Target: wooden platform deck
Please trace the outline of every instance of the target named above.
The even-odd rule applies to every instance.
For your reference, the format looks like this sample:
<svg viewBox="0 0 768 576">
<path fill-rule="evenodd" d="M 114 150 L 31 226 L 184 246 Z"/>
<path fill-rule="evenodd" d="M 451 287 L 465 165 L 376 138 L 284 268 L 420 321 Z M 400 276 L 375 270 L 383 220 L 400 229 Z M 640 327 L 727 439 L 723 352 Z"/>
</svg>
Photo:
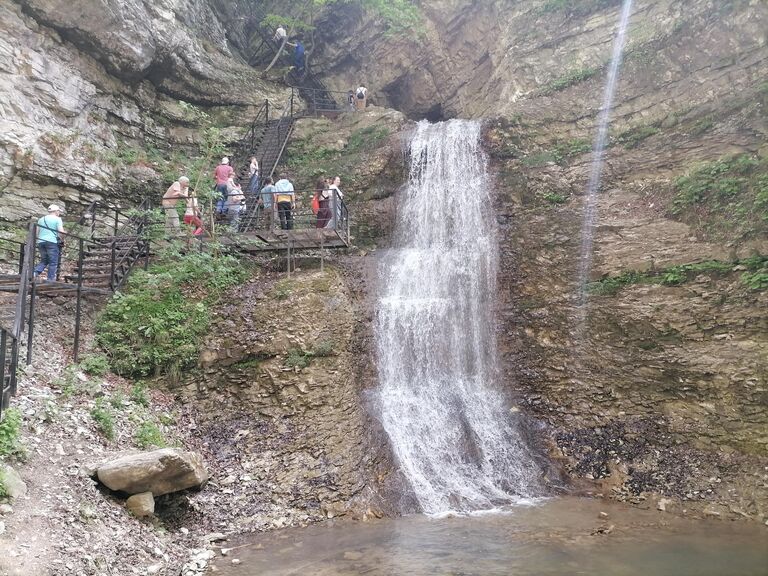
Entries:
<svg viewBox="0 0 768 576">
<path fill-rule="evenodd" d="M 319 229 L 279 230 L 257 230 L 244 234 L 239 234 L 221 239 L 223 243 L 237 247 L 243 251 L 253 253 L 283 250 L 332 249 L 346 248 L 349 244 L 335 229 Z"/>
</svg>

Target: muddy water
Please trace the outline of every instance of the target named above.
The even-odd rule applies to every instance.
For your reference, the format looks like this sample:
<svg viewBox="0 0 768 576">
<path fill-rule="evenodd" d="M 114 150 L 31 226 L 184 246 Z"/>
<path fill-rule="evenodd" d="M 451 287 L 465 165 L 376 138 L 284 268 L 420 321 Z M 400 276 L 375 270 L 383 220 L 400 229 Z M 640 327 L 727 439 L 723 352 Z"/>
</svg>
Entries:
<svg viewBox="0 0 768 576">
<path fill-rule="evenodd" d="M 480 516 L 433 519 L 415 516 L 364 523 L 341 521 L 297 529 L 288 529 L 253 537 L 250 541 L 225 543 L 232 551 L 216 560 L 217 574 L 247 576 L 398 576 L 402 575 L 489 576 L 557 575 L 624 576 L 763 576 L 768 574 L 768 528 L 760 525 L 679 518 L 652 510 L 641 510 L 594 500 L 562 498 L 527 507 L 517 507 L 507 512 Z"/>
</svg>

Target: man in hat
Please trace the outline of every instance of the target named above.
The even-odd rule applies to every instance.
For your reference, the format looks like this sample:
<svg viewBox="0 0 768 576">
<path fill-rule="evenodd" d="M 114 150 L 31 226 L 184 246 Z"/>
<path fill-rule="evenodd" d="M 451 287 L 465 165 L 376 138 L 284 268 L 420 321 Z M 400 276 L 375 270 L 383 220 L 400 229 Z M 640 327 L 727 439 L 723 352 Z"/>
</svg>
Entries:
<svg viewBox="0 0 768 576">
<path fill-rule="evenodd" d="M 178 231 L 180 227 L 179 216 L 176 206 L 180 198 L 187 198 L 189 194 L 189 179 L 185 176 L 181 176 L 178 180 L 171 185 L 163 196 L 162 201 L 162 206 L 165 213 L 165 220 L 166 228 L 170 231 Z"/>
<path fill-rule="evenodd" d="M 220 164 L 216 168 L 214 171 L 215 187 L 216 191 L 219 192 L 220 196 L 216 206 L 216 213 L 223 214 L 225 210 L 225 205 L 227 198 L 227 183 L 230 177 L 234 177 L 234 170 L 229 164 L 229 157 L 223 157 Z"/>
<path fill-rule="evenodd" d="M 63 223 L 60 216 L 63 211 L 57 204 L 51 204 L 48 208 L 48 214 L 37 220 L 37 232 L 36 241 L 40 256 L 40 262 L 34 267 L 34 274 L 36 278 L 48 267 L 47 281 L 56 281 L 59 258 L 59 251 L 60 234 L 64 233 Z"/>
</svg>

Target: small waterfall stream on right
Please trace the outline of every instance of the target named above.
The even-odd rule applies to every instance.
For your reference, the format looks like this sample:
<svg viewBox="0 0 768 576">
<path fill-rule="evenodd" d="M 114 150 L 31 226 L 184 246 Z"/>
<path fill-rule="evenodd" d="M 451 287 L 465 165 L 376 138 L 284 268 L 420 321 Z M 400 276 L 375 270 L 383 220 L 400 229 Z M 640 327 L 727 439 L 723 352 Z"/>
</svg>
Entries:
<svg viewBox="0 0 768 576">
<path fill-rule="evenodd" d="M 419 123 L 410 143 L 411 166 L 408 185 L 399 197 L 395 244 L 380 268 L 380 289 L 375 330 L 378 356 L 379 383 L 377 408 L 399 466 L 412 489 L 422 511 L 433 515 L 451 511 L 466 512 L 491 509 L 537 493 L 538 468 L 521 438 L 514 417 L 496 386 L 496 353 L 492 310 L 496 289 L 497 247 L 487 162 L 480 145 L 480 121 L 454 120 L 439 124 Z"/>
</svg>

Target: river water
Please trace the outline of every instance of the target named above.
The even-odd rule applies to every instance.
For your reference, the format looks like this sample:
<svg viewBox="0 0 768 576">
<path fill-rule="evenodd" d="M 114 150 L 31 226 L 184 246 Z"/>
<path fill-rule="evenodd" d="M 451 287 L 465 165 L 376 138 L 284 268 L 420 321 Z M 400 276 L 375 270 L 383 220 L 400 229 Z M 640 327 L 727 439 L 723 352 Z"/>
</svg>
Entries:
<svg viewBox="0 0 768 576">
<path fill-rule="evenodd" d="M 304 528 L 287 529 L 257 536 L 247 544 L 232 542 L 223 545 L 234 548 L 214 563 L 221 576 L 537 576 L 560 575 L 615 576 L 765 576 L 768 572 L 768 530 L 764 526 L 715 520 L 690 520 L 651 510 L 641 510 L 609 502 L 571 498 L 558 498 L 531 507 L 517 506 L 504 513 L 434 519 L 420 515 L 369 522 L 336 521 Z"/>
</svg>

